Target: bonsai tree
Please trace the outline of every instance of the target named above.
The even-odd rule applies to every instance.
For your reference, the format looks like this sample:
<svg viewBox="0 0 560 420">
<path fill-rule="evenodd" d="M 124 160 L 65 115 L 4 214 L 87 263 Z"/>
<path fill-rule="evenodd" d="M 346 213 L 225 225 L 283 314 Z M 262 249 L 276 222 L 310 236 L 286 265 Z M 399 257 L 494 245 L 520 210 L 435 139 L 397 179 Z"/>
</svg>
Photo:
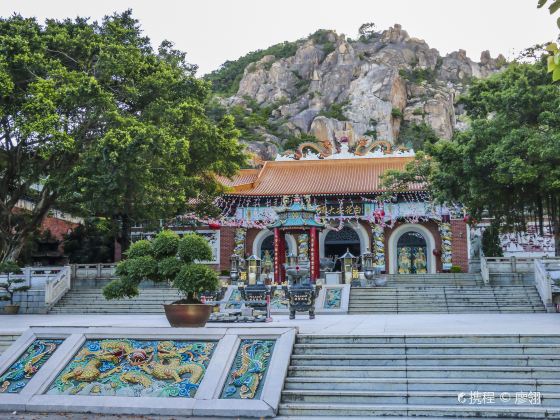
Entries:
<svg viewBox="0 0 560 420">
<path fill-rule="evenodd" d="M 175 232 L 163 230 L 152 241 L 141 240 L 132 244 L 126 253 L 127 259 L 117 264 L 116 273 L 118 278 L 104 287 L 103 292 L 106 299 L 114 299 L 137 296 L 139 292 L 138 287 L 141 281 L 147 279 L 156 282 L 169 282 L 183 294 L 185 298 L 173 303 L 201 303 L 198 297 L 199 293 L 207 291 L 213 292 L 219 289 L 219 281 L 217 273 L 209 267 L 196 262 L 212 259 L 212 251 L 206 240 L 201 236 L 194 233 L 185 234 L 181 239 Z"/>
<path fill-rule="evenodd" d="M 11 261 L 8 261 L 0 263 L 0 274 L 7 274 L 7 279 L 5 282 L 0 280 L 0 289 L 5 293 L 0 297 L 0 301 L 8 301 L 10 305 L 14 305 L 13 300 L 14 294 L 17 292 L 22 292 L 26 291 L 31 288 L 28 286 L 20 285 L 26 280 L 19 278 L 14 278 L 10 276 L 13 274 L 20 274 L 21 270 L 17 264 Z"/>
</svg>

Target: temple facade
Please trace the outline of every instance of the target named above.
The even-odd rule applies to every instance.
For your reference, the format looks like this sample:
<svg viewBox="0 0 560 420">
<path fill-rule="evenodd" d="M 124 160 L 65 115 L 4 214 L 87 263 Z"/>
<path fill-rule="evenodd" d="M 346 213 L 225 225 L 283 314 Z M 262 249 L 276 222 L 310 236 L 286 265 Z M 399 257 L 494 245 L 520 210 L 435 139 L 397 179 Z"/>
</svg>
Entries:
<svg viewBox="0 0 560 420">
<path fill-rule="evenodd" d="M 229 191 L 216 202 L 223 212 L 219 217 L 212 219 L 197 219 L 199 226 L 196 230 L 208 238 L 214 249 L 214 261 L 207 262 L 222 271 L 228 271 L 231 254 L 246 258 L 252 254 L 262 259 L 264 265 L 278 266 L 289 254 L 313 261 L 320 261 L 320 270 L 340 271 L 340 257 L 348 251 L 357 258 L 367 252 L 373 252 L 376 266 L 382 273 L 397 274 L 425 274 L 459 270 L 468 272 L 469 234 L 467 220 L 461 208 L 437 205 L 433 203 L 423 185 L 411 185 L 408 191 L 388 196 L 382 185 L 382 175 L 389 169 L 403 169 L 407 163 L 414 159 L 414 152 L 400 148 L 395 149 L 387 142 L 376 142 L 366 147 L 362 144 L 350 145 L 347 138 L 343 137 L 329 145 L 307 143 L 278 157 L 273 161 L 266 161 L 258 169 L 244 169 L 231 179 L 220 179 Z M 308 233 L 286 231 L 280 236 L 274 227 L 278 219 L 277 210 L 290 208 L 295 202 L 315 213 L 315 220 L 324 228 L 312 230 Z M 276 273 L 275 280 L 280 281 Z"/>
</svg>

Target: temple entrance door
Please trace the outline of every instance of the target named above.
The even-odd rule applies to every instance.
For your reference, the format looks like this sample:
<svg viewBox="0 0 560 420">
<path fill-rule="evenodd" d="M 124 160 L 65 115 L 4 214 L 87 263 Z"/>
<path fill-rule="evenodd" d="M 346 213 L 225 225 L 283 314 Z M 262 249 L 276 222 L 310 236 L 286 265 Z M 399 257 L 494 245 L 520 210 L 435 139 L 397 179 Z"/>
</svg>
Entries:
<svg viewBox="0 0 560 420">
<path fill-rule="evenodd" d="M 397 272 L 400 274 L 424 274 L 428 272 L 427 259 L 427 244 L 426 240 L 422 234 L 414 231 L 405 232 L 398 240 L 397 245 Z"/>
<path fill-rule="evenodd" d="M 333 230 L 328 232 L 325 238 L 324 245 L 324 255 L 328 258 L 337 258 L 344 254 L 348 250 L 355 256 L 361 256 L 360 240 L 358 235 L 355 230 L 350 227 L 346 226 L 339 231 L 335 231 Z M 341 271 L 341 264 L 340 260 L 337 260 L 333 271 Z"/>
</svg>

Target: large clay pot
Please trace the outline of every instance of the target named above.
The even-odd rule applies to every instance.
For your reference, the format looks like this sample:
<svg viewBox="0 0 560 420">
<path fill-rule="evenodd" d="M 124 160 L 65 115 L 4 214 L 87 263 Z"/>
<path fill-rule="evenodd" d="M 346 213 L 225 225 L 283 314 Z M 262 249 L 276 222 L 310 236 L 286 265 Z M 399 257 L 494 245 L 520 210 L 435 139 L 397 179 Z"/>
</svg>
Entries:
<svg viewBox="0 0 560 420">
<path fill-rule="evenodd" d="M 4 312 L 7 314 L 13 315 L 14 314 L 18 314 L 20 306 L 21 305 L 6 305 L 4 308 Z"/>
<path fill-rule="evenodd" d="M 210 316 L 213 308 L 212 305 L 202 304 L 165 304 L 164 307 L 166 316 L 169 322 L 172 327 L 204 327 Z"/>
</svg>

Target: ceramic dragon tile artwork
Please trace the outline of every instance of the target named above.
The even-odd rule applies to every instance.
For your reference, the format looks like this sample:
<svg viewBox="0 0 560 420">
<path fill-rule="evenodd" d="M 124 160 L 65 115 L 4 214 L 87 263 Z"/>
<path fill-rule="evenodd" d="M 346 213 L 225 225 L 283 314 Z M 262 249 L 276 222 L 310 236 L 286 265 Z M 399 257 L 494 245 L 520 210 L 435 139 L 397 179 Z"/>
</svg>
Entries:
<svg viewBox="0 0 560 420">
<path fill-rule="evenodd" d="M 226 309 L 240 309 L 242 305 L 242 296 L 240 290 L 237 288 L 233 288 L 232 292 L 226 305 Z"/>
<path fill-rule="evenodd" d="M 242 399 L 259 399 L 271 358 L 273 350 L 275 344 L 275 340 L 250 339 L 243 339 L 240 344 L 233 363 L 228 374 L 226 382 L 222 391 L 221 398 Z"/>
<path fill-rule="evenodd" d="M 145 397 L 178 397 L 193 398 L 203 378 L 217 343 L 213 341 L 138 340 L 134 339 L 88 339 L 69 363 L 59 374 L 46 393 L 50 395 L 73 395 Z"/>
<path fill-rule="evenodd" d="M 342 289 L 340 288 L 327 288 L 324 303 L 324 309 L 339 309 L 341 305 Z"/>
<path fill-rule="evenodd" d="M 289 298 L 287 289 L 278 286 L 273 288 L 271 296 L 271 304 L 270 302 L 271 309 L 288 309 L 289 305 Z"/>
<path fill-rule="evenodd" d="M 64 340 L 60 339 L 35 339 L 33 342 L 15 362 L 4 372 L 0 376 L 0 393 L 19 393 L 39 370 Z"/>
</svg>

